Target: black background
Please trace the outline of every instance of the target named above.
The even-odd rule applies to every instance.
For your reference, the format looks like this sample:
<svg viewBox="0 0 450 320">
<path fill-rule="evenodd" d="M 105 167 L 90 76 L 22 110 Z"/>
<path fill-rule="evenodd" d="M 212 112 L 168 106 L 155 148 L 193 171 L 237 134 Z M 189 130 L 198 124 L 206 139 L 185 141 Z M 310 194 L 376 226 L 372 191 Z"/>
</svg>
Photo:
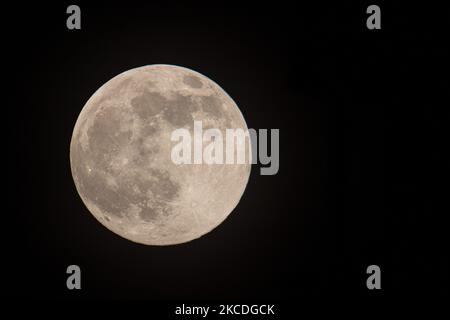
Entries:
<svg viewBox="0 0 450 320">
<path fill-rule="evenodd" d="M 301 296 L 354 296 L 448 294 L 448 261 L 446 241 L 448 206 L 448 159 L 443 156 L 448 147 L 448 73 L 444 67 L 450 55 L 446 47 L 448 18 L 441 7 L 379 4 L 382 11 L 382 30 L 367 30 L 367 4 L 303 5 L 272 4 L 240 5 L 197 4 L 190 7 L 172 4 L 112 2 L 95 5 L 81 2 L 82 29 L 74 32 L 66 29 L 66 4 L 9 6 L 4 11 L 4 67 L 10 75 L 3 124 L 6 143 L 7 207 L 4 213 L 3 231 L 6 259 L 2 259 L 3 295 L 36 298 L 139 298 L 178 301 L 197 299 L 282 302 Z M 73 126 L 85 102 L 101 85 L 119 73 L 135 67 L 159 63 L 180 65 L 196 70 L 217 82 L 238 104 L 250 128 L 280 128 L 280 171 L 274 176 L 259 176 L 259 167 L 254 165 L 244 197 L 228 219 L 212 232 L 190 243 L 167 247 L 150 247 L 126 241 L 100 225 L 84 206 L 77 193 L 70 172 L 69 147 Z M 82 291 L 69 291 L 66 287 L 66 267 L 74 263 L 82 268 Z M 366 268 L 375 263 L 382 269 L 382 291 L 369 291 L 366 287 Z"/>
</svg>

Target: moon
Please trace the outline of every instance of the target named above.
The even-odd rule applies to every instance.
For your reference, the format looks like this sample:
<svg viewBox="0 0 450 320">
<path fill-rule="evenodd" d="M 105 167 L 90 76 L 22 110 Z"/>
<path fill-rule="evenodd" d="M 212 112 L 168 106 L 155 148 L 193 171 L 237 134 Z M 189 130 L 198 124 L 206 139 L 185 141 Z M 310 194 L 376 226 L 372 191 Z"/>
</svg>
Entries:
<svg viewBox="0 0 450 320">
<path fill-rule="evenodd" d="M 185 128 L 193 135 L 194 121 L 202 121 L 203 129 L 216 128 L 225 134 L 225 129 L 248 129 L 242 114 L 235 103 L 226 92 L 210 79 L 203 75 L 187 68 L 171 65 L 150 65 L 129 70 L 118 75 L 107 82 L 92 95 L 81 111 L 75 125 L 70 144 L 70 158 L 71 170 L 77 191 L 88 210 L 102 225 L 123 238 L 146 245 L 172 245 L 187 242 L 200 237 L 220 225 L 234 209 L 243 195 L 250 175 L 251 164 L 248 160 L 243 164 L 175 164 L 171 159 L 171 151 L 174 144 L 170 135 L 175 129 Z"/>
</svg>

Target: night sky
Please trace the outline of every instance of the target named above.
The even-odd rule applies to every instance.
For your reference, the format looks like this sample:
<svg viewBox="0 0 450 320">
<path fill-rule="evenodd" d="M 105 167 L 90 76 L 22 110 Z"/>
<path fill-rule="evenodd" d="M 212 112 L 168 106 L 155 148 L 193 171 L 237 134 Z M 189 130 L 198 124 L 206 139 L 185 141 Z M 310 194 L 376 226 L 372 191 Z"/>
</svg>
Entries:
<svg viewBox="0 0 450 320">
<path fill-rule="evenodd" d="M 96 6 L 81 1 L 82 29 L 71 31 L 66 28 L 66 7 L 73 3 L 45 4 L 41 2 L 26 7 L 8 6 L 3 15 L 4 68 L 9 72 L 4 103 L 3 134 L 6 181 L 4 185 L 7 205 L 3 210 L 2 295 L 9 297 L 72 299 L 89 298 L 133 298 L 172 301 L 263 301 L 282 304 L 300 297 L 321 296 L 357 297 L 421 295 L 443 295 L 449 292 L 446 215 L 450 212 L 448 201 L 448 129 L 448 73 L 444 67 L 449 58 L 445 11 L 437 7 L 394 7 L 381 4 L 382 30 L 366 29 L 366 5 L 262 5 L 196 5 L 109 3 Z M 222 225 L 198 240 L 176 246 L 150 247 L 130 242 L 105 229 L 86 209 L 75 188 L 70 171 L 69 146 L 75 120 L 88 98 L 104 83 L 123 71 L 144 65 L 161 63 L 189 67 L 214 80 L 232 97 L 241 110 L 250 128 L 280 129 L 280 170 L 276 176 L 260 176 L 259 165 L 254 165 L 248 186 L 240 203 Z M 66 287 L 66 268 L 75 263 L 82 269 L 82 291 L 69 291 Z M 366 268 L 373 263 L 381 267 L 382 290 L 368 290 Z"/>
</svg>

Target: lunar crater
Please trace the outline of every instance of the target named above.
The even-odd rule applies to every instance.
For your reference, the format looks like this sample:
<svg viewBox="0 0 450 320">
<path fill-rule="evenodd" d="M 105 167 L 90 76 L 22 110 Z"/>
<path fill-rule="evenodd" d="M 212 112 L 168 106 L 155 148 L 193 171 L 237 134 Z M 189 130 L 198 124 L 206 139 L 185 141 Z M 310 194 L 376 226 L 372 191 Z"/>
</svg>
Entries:
<svg viewBox="0 0 450 320">
<path fill-rule="evenodd" d="M 183 82 L 189 86 L 196 89 L 200 88 L 203 86 L 202 82 L 197 76 L 187 75 L 183 77 Z"/>
</svg>

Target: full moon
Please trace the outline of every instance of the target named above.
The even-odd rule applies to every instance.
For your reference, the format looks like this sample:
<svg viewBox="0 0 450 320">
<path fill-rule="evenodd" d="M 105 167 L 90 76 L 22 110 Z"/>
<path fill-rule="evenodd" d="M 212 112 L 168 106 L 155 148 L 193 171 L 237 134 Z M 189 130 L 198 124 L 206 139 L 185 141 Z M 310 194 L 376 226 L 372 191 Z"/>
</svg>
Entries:
<svg viewBox="0 0 450 320">
<path fill-rule="evenodd" d="M 124 72 L 109 80 L 92 95 L 81 111 L 74 127 L 70 147 L 70 160 L 72 175 L 78 192 L 83 202 L 95 218 L 109 230 L 131 241 L 148 245 L 171 245 L 191 241 L 209 232 L 222 223 L 238 204 L 244 192 L 250 175 L 251 165 L 249 161 L 239 164 L 177 164 L 172 161 L 171 154 L 174 143 L 171 139 L 172 132 L 177 129 L 184 128 L 194 135 L 194 121 L 202 121 L 203 129 L 214 128 L 224 133 L 226 129 L 239 129 L 248 130 L 246 123 L 238 107 L 223 89 L 204 75 L 186 68 L 170 65 L 149 65 Z"/>
</svg>

